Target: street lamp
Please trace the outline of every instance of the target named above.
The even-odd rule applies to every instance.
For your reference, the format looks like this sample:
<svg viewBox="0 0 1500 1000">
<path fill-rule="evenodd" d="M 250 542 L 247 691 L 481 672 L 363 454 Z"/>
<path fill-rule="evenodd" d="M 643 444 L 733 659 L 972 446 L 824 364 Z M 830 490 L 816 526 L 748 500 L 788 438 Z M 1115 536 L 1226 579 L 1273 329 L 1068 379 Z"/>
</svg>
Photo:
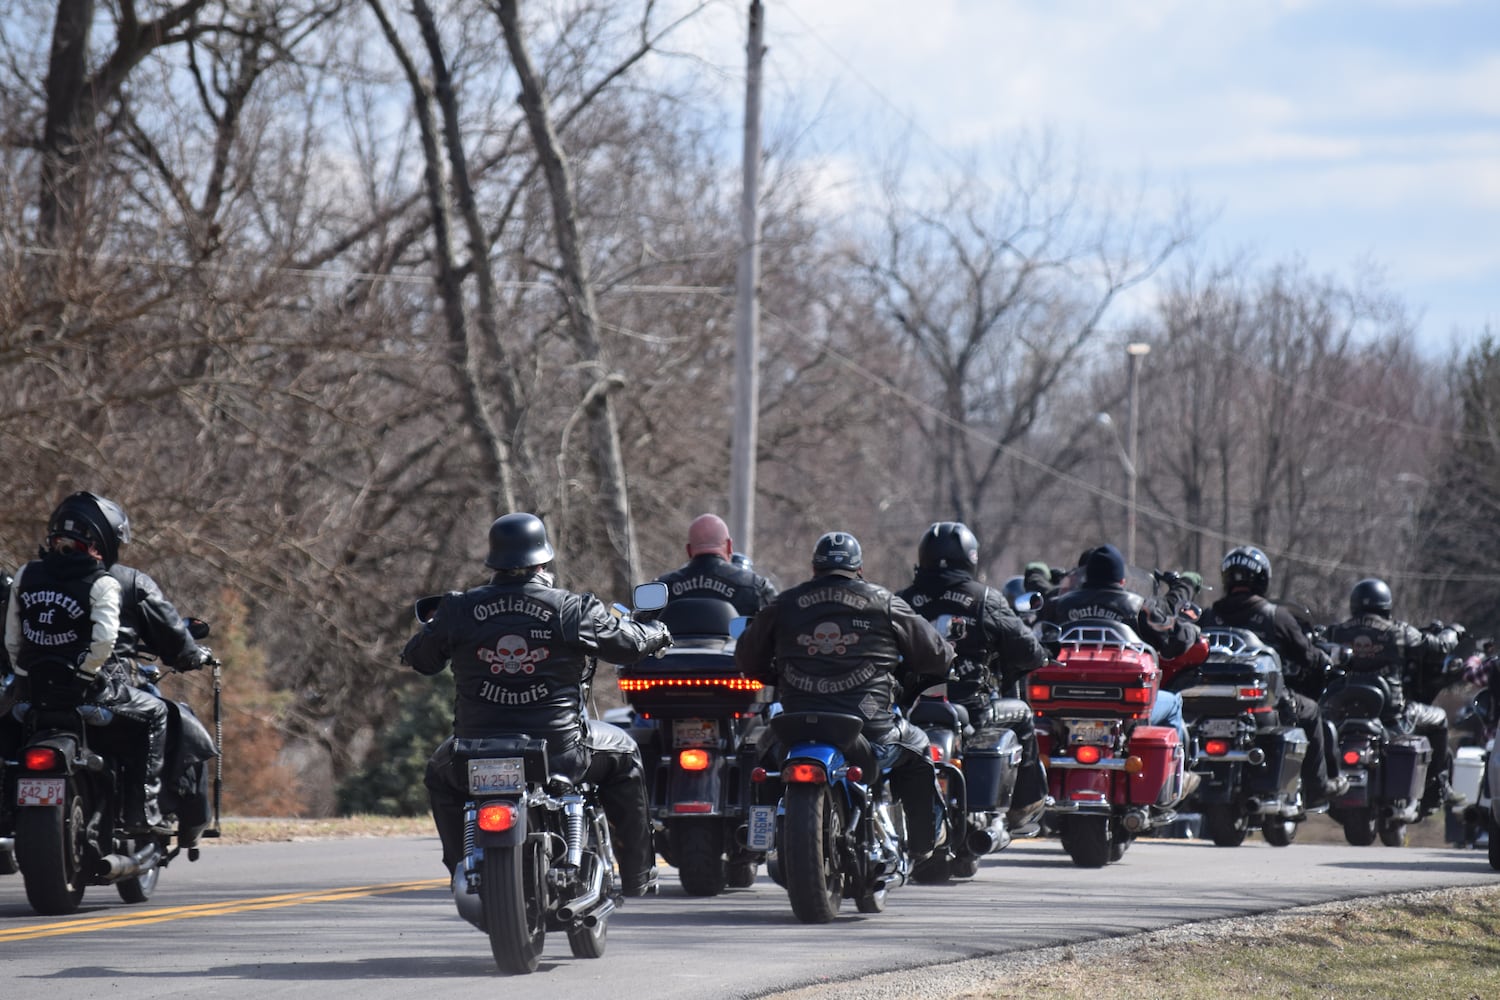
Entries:
<svg viewBox="0 0 1500 1000">
<path fill-rule="evenodd" d="M 1137 483 L 1138 405 L 1138 359 L 1149 353 L 1150 344 L 1142 342 L 1126 343 L 1128 387 L 1128 418 L 1127 509 L 1126 560 L 1129 565 L 1134 565 L 1137 510 Z"/>
</svg>

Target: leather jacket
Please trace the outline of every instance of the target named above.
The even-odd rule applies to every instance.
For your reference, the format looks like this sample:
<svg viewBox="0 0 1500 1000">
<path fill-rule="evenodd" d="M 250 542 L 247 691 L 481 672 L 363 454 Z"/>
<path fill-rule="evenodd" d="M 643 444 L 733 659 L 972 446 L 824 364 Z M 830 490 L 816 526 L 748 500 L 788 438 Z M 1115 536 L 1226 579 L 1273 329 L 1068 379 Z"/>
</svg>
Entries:
<svg viewBox="0 0 1500 1000">
<path fill-rule="evenodd" d="M 740 615 L 752 616 L 776 598 L 777 589 L 770 581 L 749 569 L 735 564 L 712 552 L 696 555 L 684 566 L 660 575 L 656 580 L 669 586 L 669 601 L 681 598 L 712 598 L 729 601 Z"/>
</svg>

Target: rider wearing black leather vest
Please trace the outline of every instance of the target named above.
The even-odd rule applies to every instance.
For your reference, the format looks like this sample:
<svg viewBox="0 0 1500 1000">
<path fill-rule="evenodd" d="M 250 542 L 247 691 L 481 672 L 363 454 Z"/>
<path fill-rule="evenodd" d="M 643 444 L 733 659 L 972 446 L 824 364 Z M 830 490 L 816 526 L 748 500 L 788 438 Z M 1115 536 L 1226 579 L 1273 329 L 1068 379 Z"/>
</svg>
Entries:
<svg viewBox="0 0 1500 1000">
<path fill-rule="evenodd" d="M 1465 798 L 1452 790 L 1449 781 L 1448 715 L 1440 707 L 1408 699 L 1404 687 L 1404 672 L 1409 661 L 1420 670 L 1441 669 L 1444 658 L 1458 646 L 1459 634 L 1453 627 L 1427 633 L 1391 617 L 1393 598 L 1387 583 L 1372 577 L 1357 582 L 1350 595 L 1350 618 L 1329 628 L 1328 640 L 1350 649 L 1352 657 L 1346 668 L 1349 673 L 1374 672 L 1385 679 L 1393 697 L 1385 721 L 1409 728 L 1413 732 L 1427 736 L 1433 752 L 1422 809 L 1435 810 L 1443 804 L 1461 804 Z"/>
<path fill-rule="evenodd" d="M 657 580 L 668 585 L 670 601 L 685 598 L 708 598 L 729 601 L 741 616 L 751 616 L 775 599 L 777 588 L 767 578 L 733 562 L 733 542 L 723 520 L 712 514 L 702 514 L 691 523 L 686 546 L 689 562 L 679 568 L 660 575 Z"/>
<path fill-rule="evenodd" d="M 785 591 L 754 618 L 736 646 L 735 664 L 749 676 L 775 685 L 779 700 L 787 712 L 820 711 L 855 715 L 865 720 L 863 738 L 870 742 L 897 746 L 901 749 L 890 776 L 891 788 L 906 814 L 910 852 L 920 863 L 934 851 L 938 824 L 935 776 L 924 731 L 894 713 L 893 706 L 947 677 L 954 652 L 944 639 L 901 598 L 861 577 L 862 553 L 856 538 L 844 531 L 823 534 L 814 549 L 811 580 Z"/>
<path fill-rule="evenodd" d="M 617 664 L 632 663 L 671 643 L 666 626 L 617 618 L 594 596 L 555 588 L 545 568 L 555 556 L 541 521 L 531 514 L 509 514 L 496 520 L 490 530 L 490 554 L 485 564 L 496 572 L 489 584 L 447 596 L 426 625 L 407 642 L 401 659 L 423 674 L 436 674 L 451 664 L 456 686 L 454 737 L 471 738 L 522 733 L 547 740 L 549 761 L 555 771 L 597 785 L 604 810 L 617 831 L 618 858 L 626 895 L 644 895 L 655 890 L 656 874 L 640 755 L 635 741 L 618 727 L 583 717 L 584 689 L 592 677 L 595 656 Z M 429 761 L 425 779 L 446 865 L 451 873 L 464 855 L 462 810 L 469 790 L 454 771 L 452 738 L 440 745 Z"/>
</svg>

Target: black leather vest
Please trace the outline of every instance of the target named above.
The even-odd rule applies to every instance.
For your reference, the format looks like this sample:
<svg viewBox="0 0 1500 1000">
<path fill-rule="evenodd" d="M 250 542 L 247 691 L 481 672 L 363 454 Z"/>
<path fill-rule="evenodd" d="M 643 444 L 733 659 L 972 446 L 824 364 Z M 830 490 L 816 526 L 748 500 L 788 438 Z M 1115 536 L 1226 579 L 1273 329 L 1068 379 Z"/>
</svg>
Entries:
<svg viewBox="0 0 1500 1000">
<path fill-rule="evenodd" d="M 955 672 L 960 676 L 965 676 L 964 665 L 974 664 L 988 668 L 990 660 L 995 653 L 989 646 L 985 628 L 985 601 L 989 588 L 978 580 L 970 578 L 941 584 L 918 584 L 899 592 L 916 612 L 929 621 L 935 621 L 945 613 L 963 621 L 958 630 L 961 634 L 955 636 L 952 628 L 948 637 L 954 646 L 956 654 Z"/>
<path fill-rule="evenodd" d="M 32 673 L 41 662 L 62 660 L 75 667 L 84 664 L 92 642 L 90 594 L 94 583 L 106 573 L 95 561 L 84 558 L 71 558 L 49 554 L 26 565 L 12 600 L 17 603 L 22 640 L 18 666 L 23 672 Z"/>
</svg>

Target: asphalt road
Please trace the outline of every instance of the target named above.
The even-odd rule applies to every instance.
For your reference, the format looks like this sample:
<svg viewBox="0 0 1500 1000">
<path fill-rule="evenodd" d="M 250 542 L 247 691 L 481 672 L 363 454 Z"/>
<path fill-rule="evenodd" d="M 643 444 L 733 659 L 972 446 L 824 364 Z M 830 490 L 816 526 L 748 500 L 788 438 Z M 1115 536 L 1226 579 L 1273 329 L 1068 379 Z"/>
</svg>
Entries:
<svg viewBox="0 0 1500 1000">
<path fill-rule="evenodd" d="M 533 976 L 502 986 L 532 996 L 691 998 L 758 996 L 775 990 L 868 974 L 1357 896 L 1442 886 L 1500 884 L 1483 851 L 1300 844 L 1276 850 L 1254 840 L 1237 849 L 1219 849 L 1204 841 L 1136 842 L 1121 862 L 1098 871 L 1075 868 L 1054 841 L 1021 841 L 986 859 L 977 878 L 944 886 L 907 886 L 890 893 L 887 912 L 863 917 L 850 906 L 831 925 L 807 926 L 794 920 L 784 892 L 763 875 L 754 887 L 703 900 L 684 896 L 669 869 L 659 898 L 630 901 L 612 917 L 607 952 L 601 960 L 573 959 L 562 934 L 549 935 L 541 967 Z M 0 957 L 8 1000 L 69 1000 L 73 997 L 298 1000 L 408 1000 L 414 996 L 492 998 L 499 984 L 484 936 L 457 917 L 443 883 L 436 838 L 398 838 L 208 847 L 196 865 L 181 858 L 165 871 L 150 903 L 124 906 L 112 888 L 89 888 L 80 913 L 64 918 L 38 918 L 27 905 L 19 876 L 0 876 Z"/>
</svg>

